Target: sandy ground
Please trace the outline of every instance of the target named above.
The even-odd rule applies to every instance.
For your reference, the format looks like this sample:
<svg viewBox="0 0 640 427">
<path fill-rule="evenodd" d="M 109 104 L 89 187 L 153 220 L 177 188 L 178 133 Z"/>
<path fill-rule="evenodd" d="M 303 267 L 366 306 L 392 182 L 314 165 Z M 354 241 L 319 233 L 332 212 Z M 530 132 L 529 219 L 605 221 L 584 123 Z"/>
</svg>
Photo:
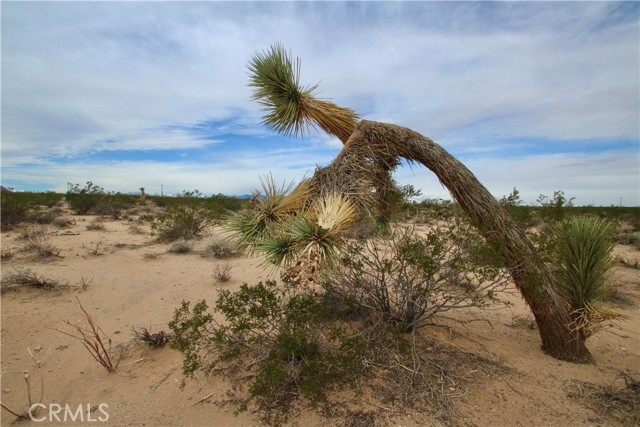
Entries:
<svg viewBox="0 0 640 427">
<path fill-rule="evenodd" d="M 91 216 L 73 216 L 76 224 L 63 230 L 47 225 L 47 238 L 60 251 L 59 257 L 43 260 L 21 250 L 25 242 L 18 239 L 19 228 L 2 234 L 2 251 L 14 254 L 1 263 L 3 277 L 25 267 L 43 276 L 71 285 L 72 289 L 48 291 L 37 289 L 8 290 L 1 297 L 1 331 L 2 403 L 22 413 L 28 401 L 23 372 L 31 366 L 32 399 L 37 400 L 40 394 L 40 377 L 28 353 L 40 351 L 40 360 L 48 353 L 42 369 L 44 381 L 44 404 L 90 407 L 89 415 L 84 414 L 84 421 L 50 422 L 21 421 L 19 425 L 197 426 L 260 426 L 257 416 L 249 412 L 235 415 L 232 407 L 219 408 L 214 401 L 224 396 L 228 386 L 222 379 L 214 377 L 190 381 L 181 389 L 181 354 L 168 348 L 151 349 L 144 343 L 134 342 L 131 327 L 148 327 L 151 331 L 168 330 L 167 323 L 182 300 L 214 299 L 218 288 L 234 289 L 244 282 L 252 284 L 269 277 L 258 260 L 241 257 L 223 260 L 201 256 L 207 238 L 199 241 L 192 252 L 185 254 L 168 253 L 168 244 L 157 243 L 150 234 L 148 224 L 139 226 L 143 234 L 131 232 L 132 221 L 104 219 L 105 230 L 87 230 L 86 225 L 96 218 Z M 507 426 L 614 426 L 619 424 L 596 408 L 586 406 L 570 396 L 581 381 L 601 385 L 625 385 L 618 376 L 623 372 L 640 377 L 640 270 L 619 266 L 615 268 L 611 280 L 620 288 L 624 301 L 615 308 L 628 316 L 613 327 L 590 338 L 587 345 L 595 358 L 595 364 L 579 365 L 558 361 L 541 353 L 539 333 L 532 327 L 532 316 L 518 296 L 509 296 L 514 307 L 496 311 L 468 311 L 459 316 L 481 317 L 489 321 L 454 327 L 453 334 L 437 329 L 422 331 L 450 344 L 502 364 L 509 370 L 495 375 L 479 374 L 469 367 L 473 385 L 456 399 L 453 425 L 482 427 Z M 94 361 L 80 342 L 57 330 L 70 330 L 63 322 L 83 319 L 75 296 L 115 343 L 128 345 L 126 355 L 115 373 L 109 373 Z M 416 426 L 440 426 L 427 412 L 388 413 L 378 408 L 375 425 Z M 338 421 L 324 418 L 311 410 L 298 413 L 292 422 L 303 426 L 338 425 Z M 214 267 L 228 262 L 232 266 L 230 282 L 219 284 L 214 278 Z M 629 246 L 617 246 L 615 254 L 631 261 L 640 259 L 640 252 Z M 15 422 L 15 416 L 2 409 L 2 426 Z M 148 253 L 160 254 L 155 258 L 144 257 Z M 85 290 L 78 285 L 89 282 Z"/>
</svg>

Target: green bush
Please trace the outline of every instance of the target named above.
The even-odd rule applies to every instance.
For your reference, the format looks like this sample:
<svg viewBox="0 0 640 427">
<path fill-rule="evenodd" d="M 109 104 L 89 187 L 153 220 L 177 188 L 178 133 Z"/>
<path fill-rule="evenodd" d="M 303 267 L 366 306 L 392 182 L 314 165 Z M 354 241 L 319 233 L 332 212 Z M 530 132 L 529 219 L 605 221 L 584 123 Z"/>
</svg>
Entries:
<svg viewBox="0 0 640 427">
<path fill-rule="evenodd" d="M 137 203 L 139 199 L 138 196 L 129 195 L 118 193 L 112 193 L 106 194 L 103 197 L 99 198 L 95 207 L 96 212 L 101 215 L 110 216 L 115 219 L 120 219 L 124 211 Z"/>
<path fill-rule="evenodd" d="M 247 393 L 241 400 L 240 410 L 246 410 L 249 404 L 255 404 L 267 424 L 278 424 L 287 419 L 293 403 L 300 399 L 316 404 L 324 400 L 326 391 L 338 385 L 354 384 L 360 373 L 366 348 L 358 334 L 349 334 L 344 328 L 328 321 L 331 313 L 325 300 L 308 295 L 296 294 L 290 286 L 278 287 L 273 280 L 251 286 L 244 283 L 238 291 L 221 290 L 215 304 L 214 311 L 223 315 L 226 320 L 225 324 L 217 323 L 208 311 L 208 307 L 204 300 L 192 306 L 184 300 L 169 325 L 174 335 L 171 346 L 184 354 L 183 371 L 187 377 L 193 376 L 196 371 L 213 372 L 231 376 L 238 372 L 244 373 L 234 379 L 248 382 Z"/>
<path fill-rule="evenodd" d="M 24 197 L 24 194 L 8 192 L 2 192 L 0 195 L 0 220 L 2 229 L 10 228 L 27 219 L 29 210 L 29 204 L 28 199 Z"/>
<path fill-rule="evenodd" d="M 94 184 L 90 181 L 87 181 L 84 187 L 81 188 L 79 184 L 70 184 L 70 187 L 65 196 L 66 199 L 70 207 L 76 214 L 83 215 L 88 213 L 93 209 L 97 208 L 104 198 L 106 196 L 103 188 Z"/>
<path fill-rule="evenodd" d="M 152 232 L 157 235 L 159 240 L 164 241 L 174 241 L 180 239 L 191 240 L 201 235 L 205 229 L 215 223 L 208 211 L 202 208 L 183 206 L 177 206 L 169 209 L 151 224 Z"/>
</svg>

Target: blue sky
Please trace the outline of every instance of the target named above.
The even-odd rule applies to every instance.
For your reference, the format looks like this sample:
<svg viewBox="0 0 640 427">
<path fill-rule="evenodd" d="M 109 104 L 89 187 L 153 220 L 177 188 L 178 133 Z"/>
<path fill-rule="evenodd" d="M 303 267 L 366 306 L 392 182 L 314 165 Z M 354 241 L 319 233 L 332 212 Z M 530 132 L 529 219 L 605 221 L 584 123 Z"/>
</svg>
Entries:
<svg viewBox="0 0 640 427">
<path fill-rule="evenodd" d="M 67 182 L 80 183 L 90 180 L 108 190 L 130 192 L 144 186 L 149 194 L 197 189 L 204 193 L 244 194 L 259 186 L 259 177 L 271 172 L 278 181 L 298 180 L 333 160 L 342 144 L 321 133 L 297 139 L 278 136 L 261 125 L 261 106 L 252 101 L 246 65 L 253 54 L 279 41 L 302 61 L 301 79 L 306 85 L 321 82 L 318 95 L 359 112 L 364 118 L 407 126 L 435 140 L 464 162 L 498 199 L 517 187 L 527 203 L 561 188 L 579 204 L 619 204 L 637 206 L 640 202 L 640 4 L 636 2 L 18 2 L 2 1 L 2 103 L 1 184 L 18 189 L 66 191 Z M 395 179 L 421 189 L 424 196 L 450 198 L 429 170 L 417 166 L 397 170 Z"/>
</svg>

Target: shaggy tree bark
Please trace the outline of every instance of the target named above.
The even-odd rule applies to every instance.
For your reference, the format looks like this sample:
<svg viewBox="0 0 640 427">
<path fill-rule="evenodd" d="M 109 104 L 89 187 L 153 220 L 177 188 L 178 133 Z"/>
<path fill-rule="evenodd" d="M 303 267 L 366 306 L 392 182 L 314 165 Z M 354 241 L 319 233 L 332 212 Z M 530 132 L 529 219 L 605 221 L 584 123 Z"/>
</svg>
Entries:
<svg viewBox="0 0 640 427">
<path fill-rule="evenodd" d="M 380 162 L 395 162 L 398 157 L 421 163 L 435 174 L 485 236 L 505 257 L 515 284 L 534 314 L 542 342 L 543 351 L 560 360 L 583 363 L 593 361 L 585 343 L 585 338 L 570 327 L 571 319 L 569 309 L 561 300 L 551 284 L 551 275 L 542 262 L 537 260 L 534 246 L 509 215 L 489 192 L 462 163 L 433 141 L 412 130 L 394 125 L 363 120 L 358 123 L 348 139 L 341 153 L 334 163 L 347 162 L 354 158 L 366 158 L 365 165 Z"/>
</svg>

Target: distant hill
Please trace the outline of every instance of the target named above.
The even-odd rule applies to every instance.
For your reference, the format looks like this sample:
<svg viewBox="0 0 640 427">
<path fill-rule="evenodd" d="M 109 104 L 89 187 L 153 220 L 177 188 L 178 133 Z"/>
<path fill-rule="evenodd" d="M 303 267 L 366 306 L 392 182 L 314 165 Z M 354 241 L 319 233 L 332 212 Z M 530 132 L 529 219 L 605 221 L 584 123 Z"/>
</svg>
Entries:
<svg viewBox="0 0 640 427">
<path fill-rule="evenodd" d="M 12 192 L 12 190 L 10 190 L 3 186 L 0 186 L 0 192 Z"/>
</svg>

